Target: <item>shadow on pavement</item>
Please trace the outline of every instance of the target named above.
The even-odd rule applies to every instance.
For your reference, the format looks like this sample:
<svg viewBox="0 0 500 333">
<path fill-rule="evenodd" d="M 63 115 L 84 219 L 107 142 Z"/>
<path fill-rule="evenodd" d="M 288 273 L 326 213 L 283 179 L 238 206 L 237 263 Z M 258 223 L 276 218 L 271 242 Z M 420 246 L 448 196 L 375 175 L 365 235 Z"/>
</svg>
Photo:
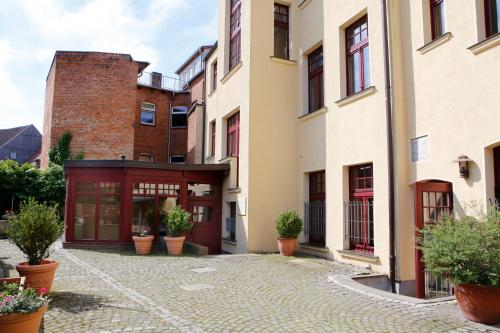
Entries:
<svg viewBox="0 0 500 333">
<path fill-rule="evenodd" d="M 49 308 L 62 310 L 69 313 L 76 314 L 86 311 L 91 311 L 103 307 L 106 302 L 109 301 L 107 297 L 69 292 L 55 292 L 51 294 L 52 299 L 50 303 Z"/>
</svg>

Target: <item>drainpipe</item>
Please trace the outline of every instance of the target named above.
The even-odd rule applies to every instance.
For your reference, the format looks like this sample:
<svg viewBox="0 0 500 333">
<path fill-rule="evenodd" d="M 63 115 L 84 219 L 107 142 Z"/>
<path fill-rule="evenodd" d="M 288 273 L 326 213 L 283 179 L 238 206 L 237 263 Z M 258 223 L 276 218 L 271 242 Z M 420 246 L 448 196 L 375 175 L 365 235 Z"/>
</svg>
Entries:
<svg viewBox="0 0 500 333">
<path fill-rule="evenodd" d="M 383 18 L 383 33 L 384 37 L 383 41 L 384 51 L 385 92 L 386 108 L 387 135 L 388 161 L 389 211 L 389 250 L 390 280 L 390 289 L 392 293 L 396 293 L 396 268 L 395 245 L 395 204 L 394 183 L 394 149 L 392 123 L 392 97 L 391 82 L 392 80 L 390 68 L 389 28 L 389 20 L 387 12 L 388 8 L 387 4 L 389 0 L 382 0 Z"/>
<path fill-rule="evenodd" d="M 203 117 L 202 122 L 202 137 L 201 158 L 201 164 L 205 164 L 204 155 L 205 157 L 205 144 L 206 139 L 205 137 L 206 131 L 205 126 L 206 128 L 206 90 L 207 82 L 206 84 L 207 76 L 207 61 L 206 57 L 205 59 L 203 59 L 204 80 L 203 85 L 203 92 L 202 97 L 203 95 L 202 105 L 203 109 L 202 116 Z"/>
</svg>

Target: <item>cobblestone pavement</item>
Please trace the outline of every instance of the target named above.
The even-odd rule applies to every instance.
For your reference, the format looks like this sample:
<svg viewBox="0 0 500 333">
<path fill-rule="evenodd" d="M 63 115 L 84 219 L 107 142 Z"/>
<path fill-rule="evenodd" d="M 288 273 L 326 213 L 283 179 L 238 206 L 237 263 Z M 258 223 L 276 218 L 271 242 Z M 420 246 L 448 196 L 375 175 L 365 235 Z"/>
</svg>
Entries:
<svg viewBox="0 0 500 333">
<path fill-rule="evenodd" d="M 476 324 L 462 319 L 454 303 L 421 307 L 393 302 L 360 293 L 328 281 L 328 275 L 349 275 L 360 271 L 352 267 L 313 258 L 286 258 L 275 255 L 232 255 L 203 257 L 185 256 L 176 258 L 164 255 L 138 256 L 130 252 L 74 250 L 57 249 L 51 257 L 61 262 L 53 288 L 53 299 L 44 320 L 42 332 L 410 332 L 500 332 L 497 328 Z M 16 276 L 14 265 L 23 259 L 20 252 L 5 240 L 0 240 L 0 263 L 6 275 Z"/>
</svg>

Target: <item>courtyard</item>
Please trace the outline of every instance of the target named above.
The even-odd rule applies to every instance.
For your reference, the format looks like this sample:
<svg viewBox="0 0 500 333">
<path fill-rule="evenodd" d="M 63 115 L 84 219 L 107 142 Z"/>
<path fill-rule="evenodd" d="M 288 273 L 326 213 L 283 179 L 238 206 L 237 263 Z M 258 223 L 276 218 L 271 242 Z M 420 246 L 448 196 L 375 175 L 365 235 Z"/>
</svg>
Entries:
<svg viewBox="0 0 500 333">
<path fill-rule="evenodd" d="M 158 253 L 148 256 L 138 256 L 131 251 L 99 251 L 62 249 L 58 246 L 52 255 L 60 264 L 53 287 L 53 299 L 44 320 L 41 332 L 274 332 L 500 332 L 497 328 L 478 324 L 462 319 L 454 302 L 422 306 L 403 303 L 365 293 L 332 281 L 332 277 L 340 277 L 366 272 L 365 270 L 324 260 L 306 257 L 283 257 L 272 254 L 225 255 L 198 257 L 192 256 L 173 257 Z M 17 276 L 14 265 L 23 260 L 21 253 L 6 240 L 0 240 L 0 264 L 4 275 Z"/>
</svg>

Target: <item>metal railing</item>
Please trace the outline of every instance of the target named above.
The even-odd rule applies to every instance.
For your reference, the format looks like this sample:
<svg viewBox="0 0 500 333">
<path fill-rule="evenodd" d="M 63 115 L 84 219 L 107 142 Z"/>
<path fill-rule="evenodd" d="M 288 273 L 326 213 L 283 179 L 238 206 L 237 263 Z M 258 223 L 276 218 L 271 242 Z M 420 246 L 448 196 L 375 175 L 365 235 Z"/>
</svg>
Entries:
<svg viewBox="0 0 500 333">
<path fill-rule="evenodd" d="M 325 202 L 316 201 L 318 202 L 305 202 L 304 205 L 304 234 L 309 237 L 309 242 L 312 243 L 325 244 L 326 223 L 325 212 Z"/>
<path fill-rule="evenodd" d="M 374 249 L 374 237 L 373 230 L 374 232 L 373 211 L 373 201 L 348 201 L 344 203 L 344 207 L 345 239 L 349 241 L 350 250 L 373 253 Z"/>
<path fill-rule="evenodd" d="M 227 237 L 231 240 L 236 240 L 236 218 L 234 217 L 226 217 L 226 229 Z"/>
<path fill-rule="evenodd" d="M 425 298 L 434 298 L 441 297 L 450 296 L 454 294 L 454 290 L 453 286 L 448 278 L 444 276 L 437 276 L 433 274 L 427 270 L 424 271 L 425 283 Z"/>
<path fill-rule="evenodd" d="M 138 79 L 138 84 L 139 84 L 156 88 L 160 88 L 174 91 L 178 92 L 187 90 L 187 84 L 183 81 L 179 79 L 163 75 L 157 72 L 142 72 Z"/>
<path fill-rule="evenodd" d="M 499 201 L 496 199 L 488 199 L 488 213 L 492 214 L 499 213 L 500 213 L 500 201 Z"/>
</svg>

